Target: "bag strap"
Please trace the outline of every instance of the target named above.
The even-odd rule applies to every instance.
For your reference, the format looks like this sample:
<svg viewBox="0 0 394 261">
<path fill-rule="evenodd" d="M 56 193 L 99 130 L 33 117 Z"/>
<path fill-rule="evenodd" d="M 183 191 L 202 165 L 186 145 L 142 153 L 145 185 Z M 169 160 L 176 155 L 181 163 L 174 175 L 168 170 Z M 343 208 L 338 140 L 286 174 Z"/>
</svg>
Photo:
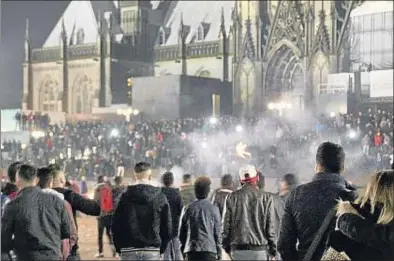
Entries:
<svg viewBox="0 0 394 261">
<path fill-rule="evenodd" d="M 323 222 L 316 234 L 306 254 L 303 259 L 304 261 L 308 261 L 312 260 L 313 256 L 315 253 L 317 248 L 321 242 L 322 239 L 324 235 L 328 229 L 330 224 L 336 213 L 336 209 L 334 206 L 327 215 L 323 221 Z"/>
</svg>

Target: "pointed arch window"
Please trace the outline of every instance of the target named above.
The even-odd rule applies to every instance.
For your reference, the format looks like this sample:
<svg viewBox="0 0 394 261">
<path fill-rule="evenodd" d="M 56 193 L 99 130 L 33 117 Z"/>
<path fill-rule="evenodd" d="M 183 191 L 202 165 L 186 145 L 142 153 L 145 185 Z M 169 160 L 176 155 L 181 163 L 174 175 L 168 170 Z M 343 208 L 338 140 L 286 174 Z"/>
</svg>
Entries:
<svg viewBox="0 0 394 261">
<path fill-rule="evenodd" d="M 84 39 L 85 35 L 84 31 L 81 27 L 80 29 L 78 29 L 76 37 L 77 39 L 76 38 L 76 43 L 77 45 L 82 44 L 84 43 Z"/>
<path fill-rule="evenodd" d="M 158 45 L 160 46 L 165 44 L 165 39 L 166 41 L 165 36 L 166 38 L 165 32 L 162 28 L 159 32 Z"/>
<path fill-rule="evenodd" d="M 202 25 L 200 24 L 197 30 L 197 41 L 203 41 L 204 39 L 204 29 Z"/>
</svg>

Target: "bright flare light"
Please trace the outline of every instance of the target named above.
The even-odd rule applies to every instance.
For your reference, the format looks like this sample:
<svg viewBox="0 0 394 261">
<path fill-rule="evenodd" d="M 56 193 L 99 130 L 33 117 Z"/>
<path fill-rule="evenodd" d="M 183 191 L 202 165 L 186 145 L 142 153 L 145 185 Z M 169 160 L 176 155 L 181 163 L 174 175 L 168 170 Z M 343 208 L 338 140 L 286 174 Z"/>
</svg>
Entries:
<svg viewBox="0 0 394 261">
<path fill-rule="evenodd" d="M 202 142 L 202 148 L 208 148 L 208 144 L 206 142 Z"/>
<path fill-rule="evenodd" d="M 355 139 L 357 136 L 357 132 L 353 130 L 350 130 L 348 134 L 349 138 L 351 139 Z"/>
<path fill-rule="evenodd" d="M 111 137 L 118 137 L 119 135 L 119 130 L 115 129 L 113 129 L 110 134 Z"/>
<path fill-rule="evenodd" d="M 213 117 L 212 116 L 209 120 L 210 124 L 215 125 L 217 122 L 218 121 L 217 118 Z"/>
<path fill-rule="evenodd" d="M 274 110 L 275 108 L 275 104 L 273 103 L 269 103 L 268 106 L 269 111 L 270 110 Z"/>
<path fill-rule="evenodd" d="M 45 133 L 41 131 L 33 131 L 31 134 L 32 137 L 36 139 L 45 137 Z"/>
<path fill-rule="evenodd" d="M 331 118 L 333 118 L 337 115 L 336 114 L 335 112 L 331 112 L 330 115 Z"/>
<path fill-rule="evenodd" d="M 236 128 L 236 132 L 240 133 L 241 132 L 243 131 L 243 127 L 241 125 L 237 125 Z"/>
</svg>

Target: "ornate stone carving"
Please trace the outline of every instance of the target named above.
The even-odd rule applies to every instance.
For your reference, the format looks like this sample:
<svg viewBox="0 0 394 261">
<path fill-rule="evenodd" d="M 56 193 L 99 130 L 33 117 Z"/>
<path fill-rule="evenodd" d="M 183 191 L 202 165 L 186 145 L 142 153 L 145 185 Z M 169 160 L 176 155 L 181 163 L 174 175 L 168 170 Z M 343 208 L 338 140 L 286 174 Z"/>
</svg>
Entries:
<svg viewBox="0 0 394 261">
<path fill-rule="evenodd" d="M 97 95 L 96 90 L 97 92 L 97 88 L 94 88 L 92 79 L 87 75 L 86 74 L 84 75 L 78 75 L 75 80 L 72 87 L 72 106 L 74 109 L 73 111 L 76 113 L 90 113 L 92 108 L 92 102 L 93 98 Z"/>
<path fill-rule="evenodd" d="M 325 55 L 329 55 L 331 51 L 330 41 L 330 37 L 325 22 L 326 15 L 324 10 L 319 11 L 319 20 L 320 20 L 319 24 L 315 37 L 312 50 L 312 54 L 315 54 L 320 51 L 324 53 Z"/>
</svg>

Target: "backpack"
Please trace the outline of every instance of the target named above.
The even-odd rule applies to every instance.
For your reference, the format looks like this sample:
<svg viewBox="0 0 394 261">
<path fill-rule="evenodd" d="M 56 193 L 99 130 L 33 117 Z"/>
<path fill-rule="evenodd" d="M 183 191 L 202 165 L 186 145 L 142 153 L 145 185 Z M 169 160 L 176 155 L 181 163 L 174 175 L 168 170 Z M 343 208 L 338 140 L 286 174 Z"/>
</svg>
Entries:
<svg viewBox="0 0 394 261">
<path fill-rule="evenodd" d="M 106 184 L 101 188 L 100 193 L 100 205 L 102 212 L 107 213 L 109 213 L 113 211 L 113 208 L 114 206 L 112 190 L 108 184 Z"/>
</svg>

